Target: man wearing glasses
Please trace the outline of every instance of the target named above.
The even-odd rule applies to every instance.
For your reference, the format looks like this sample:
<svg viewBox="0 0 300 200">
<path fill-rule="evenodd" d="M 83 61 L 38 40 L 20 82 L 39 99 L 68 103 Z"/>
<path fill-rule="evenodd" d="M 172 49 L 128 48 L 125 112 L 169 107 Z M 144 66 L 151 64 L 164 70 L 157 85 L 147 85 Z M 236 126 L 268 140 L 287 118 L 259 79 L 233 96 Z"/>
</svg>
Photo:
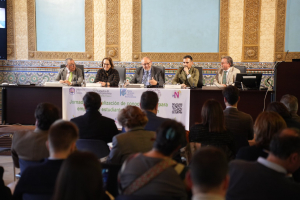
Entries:
<svg viewBox="0 0 300 200">
<path fill-rule="evenodd" d="M 143 84 L 147 86 L 149 86 L 154 85 L 163 86 L 164 82 L 162 75 L 163 74 L 161 69 L 157 67 L 152 66 L 152 62 L 149 57 L 145 57 L 141 60 L 142 66 L 142 67 L 137 68 L 134 76 L 130 82 L 130 83 L 134 83 Z"/>
<path fill-rule="evenodd" d="M 82 70 L 76 67 L 74 60 L 71 58 L 67 58 L 65 62 L 66 66 L 65 68 L 60 69 L 60 70 L 55 80 L 61 82 L 59 83 L 64 83 L 70 86 L 81 86 L 81 84 L 83 80 Z"/>
</svg>

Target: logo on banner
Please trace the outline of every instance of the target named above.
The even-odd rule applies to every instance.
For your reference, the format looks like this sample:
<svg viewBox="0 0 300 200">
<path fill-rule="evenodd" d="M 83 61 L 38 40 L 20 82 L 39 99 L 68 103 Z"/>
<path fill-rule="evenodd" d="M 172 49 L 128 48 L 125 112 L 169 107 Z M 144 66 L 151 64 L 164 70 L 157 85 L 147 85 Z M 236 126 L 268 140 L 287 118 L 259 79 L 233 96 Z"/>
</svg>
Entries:
<svg viewBox="0 0 300 200">
<path fill-rule="evenodd" d="M 125 89 L 120 89 L 120 96 L 124 96 L 126 98 L 136 98 L 135 93 L 134 91 Z"/>
<path fill-rule="evenodd" d="M 125 96 L 126 94 L 126 90 L 128 89 L 120 89 L 120 96 Z"/>
<path fill-rule="evenodd" d="M 72 87 L 69 89 L 69 93 L 70 95 L 74 95 L 75 93 L 75 88 Z"/>
<path fill-rule="evenodd" d="M 81 88 L 77 88 L 76 91 L 77 94 L 81 94 L 85 93 L 85 90 Z"/>
<path fill-rule="evenodd" d="M 92 91 L 97 93 L 102 97 L 112 97 L 112 93 L 108 90 L 104 90 L 94 89 Z"/>
<path fill-rule="evenodd" d="M 180 97 L 181 91 L 179 90 L 176 92 L 175 90 L 174 93 L 172 96 L 174 98 L 179 98 Z"/>
<path fill-rule="evenodd" d="M 159 99 L 161 96 L 161 91 L 158 89 L 154 88 L 152 89 L 153 88 L 146 90 L 148 91 L 152 91 L 156 93 L 157 93 Z"/>
</svg>

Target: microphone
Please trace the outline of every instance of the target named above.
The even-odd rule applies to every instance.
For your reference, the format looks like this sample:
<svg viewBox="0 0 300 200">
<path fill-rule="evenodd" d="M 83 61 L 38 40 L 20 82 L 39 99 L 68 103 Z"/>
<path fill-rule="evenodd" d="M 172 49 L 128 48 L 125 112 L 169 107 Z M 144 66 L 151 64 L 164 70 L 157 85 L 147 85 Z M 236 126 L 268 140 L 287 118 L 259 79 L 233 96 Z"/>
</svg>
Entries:
<svg viewBox="0 0 300 200">
<path fill-rule="evenodd" d="M 86 84 L 86 75 L 84 75 L 90 71 L 91 70 L 87 70 L 85 73 L 84 71 L 83 69 L 84 77 L 83 81 L 81 85 L 83 87 L 84 86 L 85 88 Z"/>
</svg>

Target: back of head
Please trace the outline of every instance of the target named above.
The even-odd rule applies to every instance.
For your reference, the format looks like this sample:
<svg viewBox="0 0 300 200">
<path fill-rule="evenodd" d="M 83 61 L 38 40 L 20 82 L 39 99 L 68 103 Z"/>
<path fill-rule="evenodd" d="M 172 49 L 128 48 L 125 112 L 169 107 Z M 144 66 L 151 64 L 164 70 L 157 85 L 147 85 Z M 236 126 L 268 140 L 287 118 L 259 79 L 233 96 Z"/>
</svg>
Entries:
<svg viewBox="0 0 300 200">
<path fill-rule="evenodd" d="M 225 98 L 230 105 L 233 105 L 237 103 L 239 99 L 239 90 L 234 86 L 228 86 L 223 89 L 222 93 Z"/>
<path fill-rule="evenodd" d="M 101 165 L 97 158 L 94 154 L 87 152 L 75 152 L 68 157 L 64 162 L 62 166 L 58 175 L 56 183 L 55 190 L 53 197 L 54 200 L 76 199 L 85 200 L 97 200 L 102 199 L 103 193 L 103 189 L 102 172 Z"/>
<path fill-rule="evenodd" d="M 213 147 L 203 147 L 198 150 L 194 155 L 191 162 L 190 166 L 191 174 L 192 181 L 194 186 L 198 188 L 201 192 L 205 193 L 211 190 L 220 186 L 225 179 L 228 172 L 228 162 L 226 156 L 223 151 L 217 148 Z"/>
<path fill-rule="evenodd" d="M 156 133 L 156 139 L 154 143 L 154 148 L 164 155 L 166 156 L 170 156 L 177 148 L 181 146 L 181 145 L 185 139 L 185 129 L 183 125 L 181 123 L 174 120 L 168 120 L 164 122 L 163 122 L 161 126 L 158 129 Z"/>
<path fill-rule="evenodd" d="M 215 100 L 211 99 L 209 100 L 207 100 L 203 105 L 201 113 L 202 120 L 202 124 L 209 127 L 209 132 L 222 132 L 226 130 L 225 127 L 224 116 L 222 108 L 219 102 Z"/>
<path fill-rule="evenodd" d="M 127 106 L 121 110 L 118 115 L 117 119 L 120 124 L 124 127 L 126 127 L 132 129 L 132 128 L 141 126 L 143 127 L 147 124 L 148 120 L 148 119 L 145 113 L 139 108 L 135 106 Z"/>
<path fill-rule="evenodd" d="M 227 59 L 227 63 L 231 66 L 233 66 L 233 59 L 229 56 L 222 56 L 221 59 Z"/>
<path fill-rule="evenodd" d="M 69 121 L 59 120 L 52 125 L 49 130 L 48 140 L 49 140 L 50 151 L 52 151 L 56 153 L 60 152 L 64 152 L 68 150 L 71 145 L 77 140 L 79 136 L 79 132 L 77 126 L 73 123 Z"/>
<path fill-rule="evenodd" d="M 37 121 L 37 127 L 42 130 L 48 130 L 52 123 L 59 119 L 59 112 L 58 108 L 54 105 L 50 103 L 41 103 L 39 104 L 38 104 L 36 109 L 35 112 L 35 117 Z"/>
<path fill-rule="evenodd" d="M 298 101 L 297 97 L 294 96 L 289 94 L 287 94 L 283 96 L 282 97 L 280 101 L 282 103 L 286 106 L 289 111 L 289 112 L 293 113 L 297 113 L 298 109 Z"/>
<path fill-rule="evenodd" d="M 145 93 L 144 91 L 141 97 L 140 104 L 141 104 L 141 108 L 145 110 L 154 110 L 156 106 L 157 105 L 159 100 L 158 101 L 158 96 L 156 92 L 150 91 L 146 91 Z"/>
<path fill-rule="evenodd" d="M 270 152 L 277 157 L 283 160 L 285 160 L 293 153 L 298 153 L 300 157 L 300 133 L 298 129 L 291 129 L 287 128 L 282 130 L 276 134 L 274 136 L 271 141 L 270 146 Z"/>
<path fill-rule="evenodd" d="M 84 95 L 83 100 L 86 110 L 99 110 L 99 109 L 101 105 L 101 98 L 99 94 L 95 92 L 88 92 Z"/>
<path fill-rule="evenodd" d="M 276 133 L 280 130 L 287 127 L 285 122 L 284 120 L 278 113 L 270 111 L 267 111 L 260 113 L 255 122 L 254 127 L 255 138 L 257 145 L 262 147 L 268 149 L 269 147 L 270 142 L 275 133 Z"/>
<path fill-rule="evenodd" d="M 268 111 L 272 111 L 277 113 L 285 119 L 290 117 L 290 114 L 287 108 L 283 103 L 279 102 L 273 102 L 269 104 L 266 110 Z"/>
</svg>

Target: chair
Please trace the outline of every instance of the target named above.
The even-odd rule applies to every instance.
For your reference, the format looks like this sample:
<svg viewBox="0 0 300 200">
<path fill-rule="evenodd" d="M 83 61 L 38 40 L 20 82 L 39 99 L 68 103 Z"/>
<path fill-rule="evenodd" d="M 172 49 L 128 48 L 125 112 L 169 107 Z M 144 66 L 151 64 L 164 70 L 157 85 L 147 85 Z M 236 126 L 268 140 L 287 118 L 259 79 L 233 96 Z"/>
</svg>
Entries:
<svg viewBox="0 0 300 200">
<path fill-rule="evenodd" d="M 80 139 L 76 141 L 76 146 L 78 150 L 87 151 L 94 153 L 97 157 L 99 159 L 108 156 L 108 155 L 110 152 L 109 148 L 105 142 L 101 140 L 84 139 Z"/>
<path fill-rule="evenodd" d="M 104 188 L 111 194 L 116 197 L 117 196 L 119 195 L 118 186 L 118 174 L 120 170 L 122 165 L 118 164 L 105 163 L 101 163 L 102 167 L 102 171 L 105 171 L 101 174 L 103 175 L 104 184 Z"/>
<path fill-rule="evenodd" d="M 247 71 L 246 66 L 233 66 L 241 71 L 239 72 L 241 73 L 246 73 Z"/>
<path fill-rule="evenodd" d="M 115 67 L 113 68 L 117 70 L 119 74 L 121 84 L 122 82 L 123 84 L 126 79 L 126 68 L 124 67 Z"/>
<path fill-rule="evenodd" d="M 36 161 L 24 160 L 19 158 L 20 173 L 20 177 L 21 176 L 23 172 L 27 167 L 31 166 L 35 166 L 40 164 L 45 160 L 43 159 L 40 161 Z"/>
<path fill-rule="evenodd" d="M 197 88 L 202 88 L 203 84 L 203 76 L 202 67 L 196 67 L 194 68 L 198 69 L 199 73 L 199 78 L 197 86 Z"/>
<path fill-rule="evenodd" d="M 85 76 L 84 69 L 84 65 L 77 65 L 76 63 L 76 68 L 78 68 L 82 70 L 83 77 L 83 81 Z M 62 64 L 60 68 L 65 68 L 66 67 L 64 63 L 63 66 Z"/>
</svg>

